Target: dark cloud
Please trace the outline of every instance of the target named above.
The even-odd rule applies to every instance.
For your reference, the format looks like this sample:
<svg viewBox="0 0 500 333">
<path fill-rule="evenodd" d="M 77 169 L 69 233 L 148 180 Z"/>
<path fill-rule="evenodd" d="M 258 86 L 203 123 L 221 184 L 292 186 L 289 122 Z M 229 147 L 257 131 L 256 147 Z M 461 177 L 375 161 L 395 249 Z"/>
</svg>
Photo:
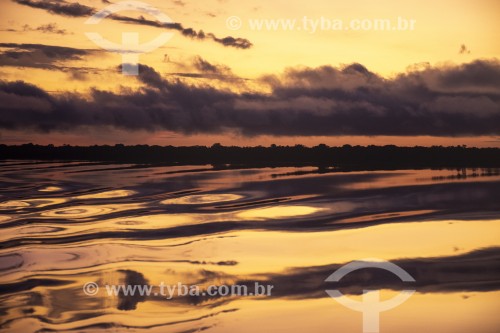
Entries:
<svg viewBox="0 0 500 333">
<path fill-rule="evenodd" d="M 214 65 L 213 65 L 201 57 L 200 58 L 199 56 L 195 58 L 194 63 L 194 67 L 198 70 L 205 73 L 219 73 L 222 71 L 221 70 L 220 66 Z"/>
<path fill-rule="evenodd" d="M 164 62 L 169 62 L 173 64 L 177 67 L 183 70 L 190 70 L 187 72 L 174 72 L 168 73 L 168 75 L 189 78 L 210 79 L 222 81 L 233 84 L 238 83 L 244 84 L 246 79 L 236 76 L 228 66 L 216 63 L 212 63 L 199 56 L 194 57 L 191 61 L 175 62 L 170 60 L 166 53 L 164 57 Z"/>
<path fill-rule="evenodd" d="M 474 62 L 468 63 L 457 67 L 449 68 L 445 71 L 430 71 L 434 75 L 438 76 L 440 84 L 443 86 L 453 88 L 465 88 L 469 87 L 472 89 L 490 89 L 498 92 L 500 84 L 500 67 L 496 62 L 496 66 L 492 66 L 490 62 L 484 61 L 476 61 Z"/>
<path fill-rule="evenodd" d="M 0 59 L 0 67 L 35 68 L 48 70 L 59 71 L 67 74 L 69 79 L 83 81 L 88 79 L 88 74 L 97 74 L 108 70 L 84 66 L 67 66 L 66 61 L 78 61 L 82 60 L 86 57 L 105 52 L 102 50 L 80 49 L 73 48 L 39 44 L 27 44 L 5 43 L 0 43 Z"/>
<path fill-rule="evenodd" d="M 10 94 L 14 95 L 18 97 L 30 97 L 39 98 L 47 100 L 51 100 L 50 95 L 42 89 L 37 87 L 37 86 L 20 81 L 12 82 L 7 83 L 3 82 L 0 83 L 0 88 L 3 93 Z"/>
<path fill-rule="evenodd" d="M 155 27 L 162 28 L 166 28 L 172 30 L 176 30 L 180 32 L 183 36 L 188 37 L 192 39 L 205 40 L 212 40 L 224 46 L 235 47 L 235 48 L 246 49 L 250 48 L 254 45 L 248 40 L 243 38 L 236 38 L 229 36 L 222 38 L 217 38 L 214 34 L 210 33 L 206 33 L 202 30 L 197 31 L 192 28 L 186 28 L 180 23 L 163 23 L 151 20 L 149 20 L 142 16 L 136 18 L 118 15 L 111 15 L 112 19 L 123 22 Z"/>
<path fill-rule="evenodd" d="M 219 64 L 213 64 L 199 56 L 196 56 L 193 61 L 193 65 L 194 69 L 200 72 L 199 74 L 216 76 L 221 77 L 230 77 L 234 76 L 230 68 L 227 66 Z"/>
<path fill-rule="evenodd" d="M 252 47 L 253 45 L 249 40 L 242 38 L 235 38 L 230 36 L 222 38 L 218 38 L 214 35 L 210 33 L 210 34 L 207 35 L 215 41 L 225 46 L 230 46 L 243 49 L 247 49 Z"/>
<path fill-rule="evenodd" d="M 45 54 L 50 57 L 67 57 L 71 58 L 77 56 L 81 56 L 86 55 L 90 52 L 89 50 L 73 48 L 69 47 L 56 46 L 41 44 L 33 44 L 27 43 L 23 44 L 13 43 L 0 43 L 0 47 L 5 48 L 13 48 L 23 50 L 40 50 Z"/>
<path fill-rule="evenodd" d="M 460 46 L 459 53 L 460 54 L 468 54 L 472 53 L 470 51 L 465 44 L 463 44 Z"/>
<path fill-rule="evenodd" d="M 77 17 L 86 16 L 90 15 L 94 13 L 94 9 L 91 7 L 77 3 L 69 3 L 65 1 L 61 0 L 36 1 L 32 0 L 12 0 L 17 3 L 34 8 L 42 9 L 46 10 L 51 13 L 61 15 L 73 17 Z"/>
<path fill-rule="evenodd" d="M 161 88 L 164 82 L 160 74 L 157 72 L 152 68 L 148 66 L 140 64 L 139 67 L 140 74 L 138 77 L 139 80 L 148 86 L 157 87 L 157 88 Z M 120 70 L 121 66 L 117 69 Z"/>
<path fill-rule="evenodd" d="M 224 46 L 232 47 L 242 49 L 248 49 L 254 45 L 249 40 L 242 38 L 237 38 L 230 36 L 219 38 L 211 33 L 206 33 L 202 30 L 197 31 L 192 28 L 187 28 L 179 23 L 163 23 L 156 21 L 147 19 L 142 16 L 135 18 L 115 14 L 109 16 L 111 19 L 122 22 L 175 30 L 179 31 L 182 35 L 193 39 L 204 40 L 211 40 Z M 97 12 L 96 8 L 91 7 L 77 3 L 67 2 L 63 0 L 49 0 L 45 1 L 35 0 L 12 0 L 16 3 L 34 8 L 42 9 L 54 14 L 73 17 L 84 17 L 89 16 Z"/>
<path fill-rule="evenodd" d="M 43 33 L 47 33 L 65 35 L 67 34 L 67 30 L 59 28 L 56 23 L 49 23 L 47 24 L 41 25 L 37 27 L 32 27 L 27 24 L 23 26 L 23 31 L 38 31 Z"/>
<path fill-rule="evenodd" d="M 5 49 L 0 52 L 0 66 L 6 66 L 25 67 L 49 69 L 65 69 L 65 67 L 60 64 L 66 61 L 82 60 L 84 56 L 90 55 L 101 51 L 93 50 L 89 50 L 66 47 L 38 44 L 27 44 L 5 43 L 0 43 L 0 48 Z"/>
<path fill-rule="evenodd" d="M 138 78 L 145 86 L 135 91 L 128 90 L 117 93 L 94 89 L 85 98 L 73 92 L 55 96 L 24 82 L 2 82 L 0 89 L 1 128 L 44 131 L 71 130 L 81 126 L 111 126 L 127 130 L 168 130 L 184 133 L 220 133 L 231 131 L 250 136 L 263 134 L 279 136 L 296 135 L 314 136 L 327 135 L 388 135 L 403 136 L 424 135 L 443 136 L 500 135 L 500 62 L 479 60 L 468 64 L 452 67 L 433 67 L 401 74 L 391 79 L 380 77 L 358 63 L 340 68 L 330 67 L 289 69 L 283 75 L 267 76 L 261 80 L 270 87 L 270 93 L 238 93 L 204 85 L 190 85 L 178 79 L 165 79 L 150 67 L 141 64 Z M 198 65 L 207 70 L 214 69 L 200 60 Z"/>
<path fill-rule="evenodd" d="M 107 71 L 107 70 L 95 68 L 83 67 L 63 67 L 65 68 L 61 68 L 68 76 L 70 80 L 87 81 L 89 78 L 89 74 L 102 74 L 102 73 Z"/>
</svg>

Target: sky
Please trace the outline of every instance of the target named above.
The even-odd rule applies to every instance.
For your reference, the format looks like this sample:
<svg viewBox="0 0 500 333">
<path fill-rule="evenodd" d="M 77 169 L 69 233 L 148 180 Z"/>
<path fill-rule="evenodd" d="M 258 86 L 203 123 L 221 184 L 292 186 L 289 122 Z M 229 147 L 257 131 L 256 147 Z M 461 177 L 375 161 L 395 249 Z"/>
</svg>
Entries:
<svg viewBox="0 0 500 333">
<path fill-rule="evenodd" d="M 352 1 L 320 0 L 304 1 L 168 0 L 147 0 L 140 3 L 114 0 L 0 0 L 0 143 L 9 144 L 23 143 L 88 145 L 95 144 L 211 145 L 216 142 L 226 145 L 293 145 L 342 144 L 453 145 L 500 147 L 500 42 L 500 2 L 495 0 L 389 1 L 356 0 Z M 168 34 L 167 40 L 145 51 L 141 46 Z M 112 48 L 104 46 L 87 33 L 98 33 Z M 123 44 L 131 33 L 138 36 L 137 45 Z M 137 75 L 129 75 L 123 68 L 137 68 Z M 96 24 L 89 24 L 90 17 L 98 17 Z M 138 64 L 122 64 L 138 58 Z"/>
</svg>

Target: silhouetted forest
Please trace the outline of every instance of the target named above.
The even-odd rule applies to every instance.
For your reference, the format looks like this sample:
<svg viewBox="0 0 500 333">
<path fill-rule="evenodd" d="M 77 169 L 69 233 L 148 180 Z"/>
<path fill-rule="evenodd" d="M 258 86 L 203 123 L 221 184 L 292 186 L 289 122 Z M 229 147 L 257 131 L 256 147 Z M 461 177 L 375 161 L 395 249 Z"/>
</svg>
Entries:
<svg viewBox="0 0 500 333">
<path fill-rule="evenodd" d="M 169 146 L 153 146 L 143 145 L 127 146 L 120 144 L 112 146 L 107 145 L 81 146 L 62 146 L 26 144 L 14 146 L 0 145 L 0 159 L 61 160 L 96 161 L 149 164 L 182 165 L 201 165 L 210 164 L 221 167 L 244 166 L 296 166 L 309 165 L 350 169 L 374 169 L 442 167 L 500 167 L 500 148 L 469 148 L 462 146 L 444 147 L 440 146 L 426 147 L 417 146 L 413 147 L 400 147 L 392 145 L 380 146 L 354 146 L 346 145 L 339 147 L 332 147 L 322 144 L 312 147 L 306 147 L 302 145 L 288 146 L 282 146 L 272 145 L 268 147 L 259 146 L 251 147 L 223 146 L 219 144 L 215 144 L 210 147 L 200 146 L 179 147 Z"/>
</svg>

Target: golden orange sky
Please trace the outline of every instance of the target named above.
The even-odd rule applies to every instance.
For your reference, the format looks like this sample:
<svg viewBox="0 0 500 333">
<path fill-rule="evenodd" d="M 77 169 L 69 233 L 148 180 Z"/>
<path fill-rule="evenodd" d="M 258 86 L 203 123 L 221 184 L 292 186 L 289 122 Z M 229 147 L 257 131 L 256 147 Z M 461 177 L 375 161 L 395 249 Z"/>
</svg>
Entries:
<svg viewBox="0 0 500 333">
<path fill-rule="evenodd" d="M 235 92 L 268 92 L 268 87 L 262 82 L 262 77 L 284 73 L 289 68 L 315 68 L 326 65 L 340 67 L 353 63 L 360 63 L 373 73 L 389 80 L 406 71 L 427 66 L 445 67 L 468 63 L 478 59 L 500 59 L 500 45 L 497 34 L 500 27 L 500 2 L 494 0 L 394 1 L 373 1 L 369 0 L 341 1 L 256 1 L 241 2 L 233 0 L 173 1 L 147 0 L 146 2 L 186 28 L 212 33 L 218 38 L 230 36 L 251 41 L 252 47 L 245 49 L 225 46 L 212 40 L 186 37 L 180 31 L 170 30 L 174 35 L 169 41 L 156 50 L 140 55 L 140 63 L 151 67 L 163 77 L 181 80 L 187 84 L 208 86 Z M 123 32 L 138 32 L 142 42 L 154 39 L 162 29 L 142 24 L 131 24 L 109 18 L 94 26 L 85 25 L 89 15 L 70 16 L 47 9 L 26 5 L 26 1 L 37 4 L 40 0 L 0 0 L 0 49 L 7 60 L 0 63 L 1 80 L 27 82 L 55 95 L 71 92 L 85 96 L 94 88 L 120 93 L 125 89 L 141 89 L 142 83 L 133 77 L 124 76 L 115 68 L 121 63 L 121 56 L 101 49 L 85 36 L 85 32 L 96 31 L 109 40 L 119 43 Z M 422 135 L 405 137 L 390 135 L 278 135 L 240 136 L 231 132 L 187 134 L 169 130 L 137 131 L 83 129 L 42 133 L 26 129 L 1 128 L 0 143 L 20 143 L 25 142 L 85 144 L 102 143 L 145 143 L 182 145 L 222 143 L 235 144 L 303 143 L 311 145 L 323 142 L 329 144 L 385 144 L 424 145 L 439 144 L 446 145 L 465 144 L 473 146 L 500 146 L 500 141 L 497 135 L 478 135 L 442 136 Z M 12 44 L 40 44 L 86 50 L 89 54 L 58 59 L 51 62 L 58 70 L 44 65 L 23 67 L 13 64 L 7 53 L 13 49 Z M 416 22 L 412 31 L 356 31 L 352 29 L 335 30 L 318 28 L 314 33 L 301 23 L 305 20 L 340 20 L 344 21 L 388 19 L 395 22 L 399 17 Z M 193 59 L 200 58 L 227 74 L 228 79 L 213 79 L 209 77 L 192 77 L 200 71 L 193 67 Z M 264 19 L 297 21 L 293 29 L 255 29 L 250 22 Z M 97 10 L 105 8 L 108 4 L 100 0 L 78 1 L 83 6 Z M 126 11 L 119 14 L 137 19 L 140 15 L 149 20 L 156 19 L 148 14 Z M 237 30 L 227 24 L 230 17 L 237 17 L 242 25 Z M 75 2 L 68 0 L 63 4 L 70 5 Z"/>
</svg>

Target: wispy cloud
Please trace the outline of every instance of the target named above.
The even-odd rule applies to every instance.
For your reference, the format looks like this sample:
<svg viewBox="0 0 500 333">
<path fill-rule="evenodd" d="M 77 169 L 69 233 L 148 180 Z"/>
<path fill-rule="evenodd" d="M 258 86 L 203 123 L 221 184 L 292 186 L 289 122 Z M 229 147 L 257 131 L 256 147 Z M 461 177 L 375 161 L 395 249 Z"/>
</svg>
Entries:
<svg viewBox="0 0 500 333">
<path fill-rule="evenodd" d="M 69 3 L 63 0 L 50 0 L 44 1 L 22 0 L 12 0 L 16 3 L 34 8 L 43 9 L 51 13 L 61 15 L 72 17 L 76 17 L 87 16 L 91 15 L 95 12 L 94 8 L 84 5 L 77 3 Z"/>
<path fill-rule="evenodd" d="M 191 62 L 182 63 L 182 68 L 185 69 L 192 70 L 187 72 L 181 72 L 169 73 L 169 75 L 180 76 L 178 77 L 195 78 L 222 80 L 226 82 L 234 83 L 237 81 L 243 83 L 244 79 L 235 75 L 229 67 L 225 65 L 213 63 L 210 62 L 200 56 L 195 56 Z"/>
<path fill-rule="evenodd" d="M 82 49 L 40 44 L 27 44 L 5 43 L 0 43 L 0 48 L 4 49 L 0 53 L 0 67 L 33 68 L 62 72 L 68 75 L 71 80 L 86 80 L 89 73 L 99 73 L 106 70 L 83 66 L 69 66 L 65 63 L 72 61 L 82 61 L 87 57 L 102 53 L 102 50 Z"/>
<path fill-rule="evenodd" d="M 219 38 L 212 33 L 206 33 L 202 30 L 196 30 L 192 28 L 185 27 L 180 23 L 163 23 L 147 19 L 142 16 L 135 18 L 115 14 L 108 17 L 113 20 L 131 24 L 135 24 L 149 26 L 178 31 L 184 36 L 198 40 L 211 40 L 224 46 L 245 49 L 251 48 L 253 45 L 248 39 L 229 36 Z M 97 9 L 89 6 L 62 0 L 48 0 L 44 1 L 38 0 L 12 0 L 18 4 L 45 10 L 53 14 L 61 15 L 69 17 L 86 17 L 96 13 Z"/>
<path fill-rule="evenodd" d="M 0 53 L 0 66 L 30 67 L 35 68 L 57 69 L 56 63 L 78 60 L 82 60 L 84 56 L 100 51 L 73 48 L 40 44 L 28 44 L 6 43 L 0 43 L 0 47 L 6 49 Z"/>
<path fill-rule="evenodd" d="M 68 34 L 67 30 L 59 28 L 56 23 L 47 23 L 49 24 L 44 24 L 37 27 L 32 27 L 26 23 L 23 27 L 23 31 L 36 31 L 44 33 L 57 34 L 64 35 Z"/>
</svg>

